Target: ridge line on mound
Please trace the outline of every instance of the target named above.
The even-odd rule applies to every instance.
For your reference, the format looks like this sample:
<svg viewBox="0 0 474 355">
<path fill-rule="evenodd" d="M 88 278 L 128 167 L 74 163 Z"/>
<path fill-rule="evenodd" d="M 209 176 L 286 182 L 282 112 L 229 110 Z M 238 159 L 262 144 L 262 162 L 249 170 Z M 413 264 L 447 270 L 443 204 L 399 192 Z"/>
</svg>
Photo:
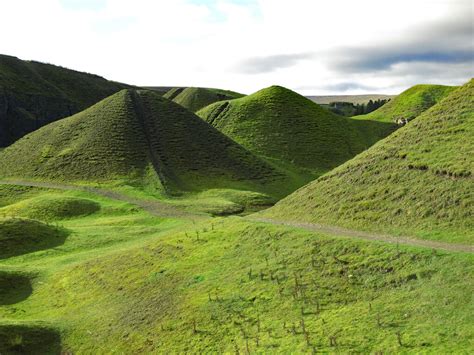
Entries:
<svg viewBox="0 0 474 355">
<path fill-rule="evenodd" d="M 373 241 L 380 241 L 392 244 L 400 244 L 419 247 L 444 250 L 454 252 L 459 252 L 474 253 L 474 246 L 461 244 L 447 243 L 429 240 L 417 239 L 406 236 L 396 236 L 350 229 L 342 227 L 312 223 L 297 222 L 277 220 L 266 218 L 251 218 L 245 218 L 250 221 L 266 223 L 277 225 L 281 225 L 299 228 L 311 231 L 326 233 L 335 236 L 359 239 Z"/>
</svg>

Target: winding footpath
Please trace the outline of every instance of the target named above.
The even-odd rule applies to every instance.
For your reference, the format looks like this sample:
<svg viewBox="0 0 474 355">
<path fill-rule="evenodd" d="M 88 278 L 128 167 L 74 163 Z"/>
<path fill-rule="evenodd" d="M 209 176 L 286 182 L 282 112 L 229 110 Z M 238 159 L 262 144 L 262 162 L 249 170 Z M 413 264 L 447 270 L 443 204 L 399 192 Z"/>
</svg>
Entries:
<svg viewBox="0 0 474 355">
<path fill-rule="evenodd" d="M 46 182 L 15 180 L 0 180 L 0 185 L 15 185 L 37 187 L 62 190 L 69 190 L 82 191 L 112 199 L 129 203 L 140 207 L 149 213 L 156 216 L 174 218 L 201 218 L 204 216 L 197 214 L 186 211 L 182 208 L 156 200 L 145 200 L 132 197 L 115 191 L 99 188 L 86 186 L 62 184 L 60 183 Z"/>
<path fill-rule="evenodd" d="M 276 220 L 267 218 L 259 218 L 256 216 L 248 216 L 244 219 L 250 222 L 260 222 L 275 225 L 282 225 L 335 236 L 360 239 L 371 241 L 379 241 L 388 243 L 443 250 L 453 252 L 474 253 L 474 246 L 468 245 L 442 242 L 430 240 L 417 239 L 405 236 L 397 236 L 349 229 L 341 227 L 310 223 L 297 222 Z M 179 218 L 188 218 L 197 219 L 202 218 L 205 216 L 185 211 L 184 209 L 156 200 L 144 200 L 132 197 L 126 195 L 115 191 L 99 188 L 85 186 L 61 184 L 50 182 L 27 181 L 21 180 L 10 180 L 4 181 L 0 180 L 0 185 L 14 185 L 40 187 L 53 189 L 82 191 L 121 201 L 136 205 L 153 215 L 162 217 Z"/>
<path fill-rule="evenodd" d="M 412 246 L 443 250 L 454 252 L 474 253 L 474 246 L 468 245 L 442 242 L 430 240 L 417 239 L 405 236 L 398 236 L 354 230 L 341 227 L 324 225 L 312 223 L 295 222 L 287 221 L 283 221 L 266 218 L 247 217 L 249 220 L 277 225 L 283 225 L 326 234 L 343 237 L 354 238 L 372 241 L 380 241 L 393 244 L 407 245 Z"/>
</svg>

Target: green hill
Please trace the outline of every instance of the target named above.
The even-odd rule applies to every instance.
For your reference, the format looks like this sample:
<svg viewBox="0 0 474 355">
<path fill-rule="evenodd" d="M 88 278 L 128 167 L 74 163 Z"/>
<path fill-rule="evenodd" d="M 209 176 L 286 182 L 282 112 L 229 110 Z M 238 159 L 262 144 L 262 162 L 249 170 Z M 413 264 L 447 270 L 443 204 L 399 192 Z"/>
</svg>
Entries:
<svg viewBox="0 0 474 355">
<path fill-rule="evenodd" d="M 184 108 L 150 91 L 123 90 L 88 109 L 71 117 L 50 124 L 24 137 L 0 153 L 0 164 L 3 168 L 0 174 L 4 177 L 85 182 L 99 182 L 122 181 L 163 190 L 171 193 L 184 190 L 194 191 L 209 188 L 237 188 L 266 191 L 274 183 L 277 195 L 283 191 L 278 187 L 283 178 L 275 169 L 243 148 Z"/>
<path fill-rule="evenodd" d="M 313 176 L 322 174 L 351 158 L 391 132 L 395 127 L 388 123 L 358 121 L 346 118 L 333 114 L 322 108 L 308 99 L 288 89 L 278 86 L 272 86 L 240 99 L 218 102 L 202 109 L 197 114 L 216 128 L 256 154 L 272 160 L 281 165 L 306 170 Z"/>
<path fill-rule="evenodd" d="M 99 76 L 80 72 L 48 64 L 31 61 L 24 61 L 12 56 L 0 55 L 0 147 L 7 146 L 26 134 L 58 119 L 66 117 L 78 112 L 115 93 L 128 86 L 122 84 L 109 81 Z"/>
<path fill-rule="evenodd" d="M 163 97 L 170 99 L 191 111 L 196 112 L 202 108 L 216 102 L 224 100 L 228 100 L 243 97 L 244 95 L 232 91 L 210 88 L 189 87 L 185 88 L 174 88 L 168 91 Z"/>
<path fill-rule="evenodd" d="M 473 242 L 474 216 L 474 162 L 472 158 L 474 145 L 474 79 L 464 86 L 452 92 L 443 100 L 422 114 L 415 120 L 350 161 L 295 192 L 264 213 L 265 216 L 289 220 L 333 224 L 363 229 L 399 231 L 424 237 L 455 242 Z"/>
<path fill-rule="evenodd" d="M 354 116 L 354 118 L 363 119 L 374 120 L 386 122 L 397 122 L 397 120 L 404 120 L 409 121 L 418 116 L 424 111 L 431 107 L 457 88 L 453 86 L 433 85 L 417 85 L 410 88 L 399 95 L 391 99 L 388 103 L 376 110 L 368 114 L 364 115 Z"/>
</svg>

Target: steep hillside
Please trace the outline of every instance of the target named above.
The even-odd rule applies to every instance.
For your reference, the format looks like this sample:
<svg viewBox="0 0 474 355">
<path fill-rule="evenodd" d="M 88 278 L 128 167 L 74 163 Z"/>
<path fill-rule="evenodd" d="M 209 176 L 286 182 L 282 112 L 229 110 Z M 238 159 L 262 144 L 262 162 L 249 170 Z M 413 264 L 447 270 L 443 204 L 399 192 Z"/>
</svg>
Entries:
<svg viewBox="0 0 474 355">
<path fill-rule="evenodd" d="M 362 151 L 393 130 L 393 125 L 385 123 L 373 122 L 363 122 L 341 117 L 331 113 L 304 97 L 288 89 L 277 86 L 272 86 L 243 98 L 216 103 L 200 110 L 197 114 L 209 123 L 245 147 L 257 154 L 274 160 L 280 164 L 305 169 L 315 175 L 323 173 L 342 163 Z"/>
<path fill-rule="evenodd" d="M 126 87 L 126 85 L 109 81 L 99 76 L 75 71 L 52 65 L 37 62 L 21 60 L 15 57 L 0 55 L 0 147 L 7 146 L 26 134 L 58 119 L 66 117 L 78 112 L 92 105 L 106 97 Z"/>
<path fill-rule="evenodd" d="M 250 153 L 184 108 L 150 91 L 123 90 L 80 113 L 48 125 L 26 136 L 0 153 L 0 164 L 3 168 L 0 174 L 4 177 L 73 181 L 114 181 L 118 180 L 150 186 L 172 192 L 179 190 L 198 190 L 210 187 L 228 187 L 259 189 L 277 182 L 284 177 L 268 164 Z"/>
<path fill-rule="evenodd" d="M 453 91 L 456 87 L 452 86 L 432 85 L 417 85 L 410 88 L 399 95 L 391 99 L 388 103 L 371 113 L 364 115 L 354 116 L 354 118 L 361 119 L 375 120 L 385 122 L 409 121 L 418 116 L 423 112 L 434 105 Z"/>
<path fill-rule="evenodd" d="M 243 97 L 244 95 L 231 91 L 208 88 L 189 87 L 187 88 L 174 88 L 168 91 L 163 97 L 170 99 L 191 111 L 196 112 L 202 108 L 216 102 L 224 100 L 228 100 Z"/>
<path fill-rule="evenodd" d="M 307 222 L 314 222 L 377 230 L 399 231 L 418 234 L 423 237 L 458 242 L 474 242 L 474 228 L 474 161 L 472 157 L 474 148 L 474 80 L 471 81 L 422 114 L 418 118 L 352 160 L 292 194 L 263 214 L 268 217 Z"/>
</svg>

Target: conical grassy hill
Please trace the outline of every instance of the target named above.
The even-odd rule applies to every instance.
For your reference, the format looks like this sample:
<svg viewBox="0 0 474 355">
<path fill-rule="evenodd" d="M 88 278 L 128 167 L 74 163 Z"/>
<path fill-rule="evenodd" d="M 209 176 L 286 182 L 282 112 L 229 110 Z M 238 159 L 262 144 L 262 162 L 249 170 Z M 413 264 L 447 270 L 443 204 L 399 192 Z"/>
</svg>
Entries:
<svg viewBox="0 0 474 355">
<path fill-rule="evenodd" d="M 354 116 L 358 119 L 362 119 L 375 120 L 385 122 L 395 122 L 398 120 L 405 120 L 409 121 L 420 115 L 421 113 L 434 105 L 458 87 L 453 86 L 433 85 L 422 85 L 416 85 L 406 90 L 378 109 L 368 114 L 364 115 Z"/>
<path fill-rule="evenodd" d="M 342 117 L 329 112 L 310 100 L 288 89 L 278 86 L 272 86 L 248 96 L 238 99 L 219 102 L 204 108 L 197 113 L 203 119 L 251 151 L 266 158 L 272 159 L 277 163 L 299 169 L 303 169 L 311 173 L 313 177 L 328 171 L 356 155 L 393 130 L 393 125 L 379 122 L 363 122 Z"/>
<path fill-rule="evenodd" d="M 449 96 L 408 124 L 360 155 L 297 191 L 281 201 L 262 215 L 269 217 L 297 221 L 314 222 L 375 230 L 399 231 L 428 238 L 471 243 L 474 239 L 474 159 L 474 79 L 453 92 Z"/>
<path fill-rule="evenodd" d="M 184 108 L 150 91 L 123 90 L 80 113 L 48 125 L 26 136 L 0 153 L 1 177 L 85 182 L 98 181 L 122 181 L 156 187 L 171 192 L 182 190 L 199 190 L 209 188 L 240 188 L 254 190 L 267 190 L 268 186 L 276 184 L 275 191 L 282 190 L 279 186 L 283 177 L 270 165 L 249 152 Z"/>
<path fill-rule="evenodd" d="M 24 61 L 12 56 L 0 55 L 0 147 L 8 146 L 26 134 L 54 121 L 72 115 L 129 86 L 123 84 L 110 81 L 96 75 L 80 72 L 48 64 L 32 61 Z"/>
<path fill-rule="evenodd" d="M 232 91 L 208 88 L 189 87 L 187 88 L 174 88 L 170 90 L 163 96 L 177 103 L 191 111 L 196 112 L 202 108 L 216 102 L 224 100 L 228 100 L 243 97 L 244 95 Z"/>
</svg>

